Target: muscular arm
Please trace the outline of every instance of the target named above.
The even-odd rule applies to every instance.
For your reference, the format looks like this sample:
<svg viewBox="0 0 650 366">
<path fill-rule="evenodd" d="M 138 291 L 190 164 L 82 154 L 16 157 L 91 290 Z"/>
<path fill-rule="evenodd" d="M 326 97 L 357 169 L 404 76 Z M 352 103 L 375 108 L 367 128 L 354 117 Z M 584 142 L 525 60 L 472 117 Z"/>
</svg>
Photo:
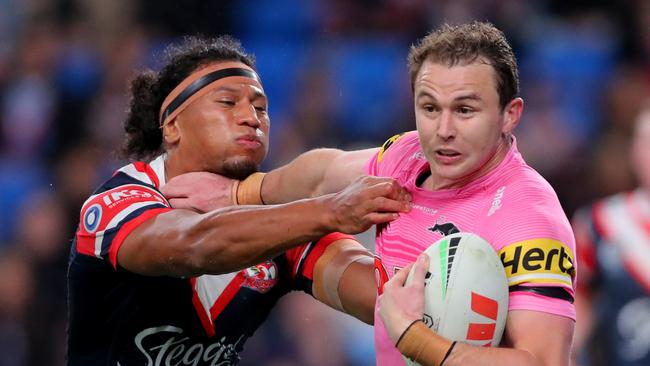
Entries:
<svg viewBox="0 0 650 366">
<path fill-rule="evenodd" d="M 312 292 L 315 298 L 329 306 L 353 316 L 371 326 L 374 322 L 374 307 L 377 293 L 377 289 L 374 272 L 374 263 L 373 256 L 359 243 L 355 240 L 346 238 L 336 241 L 330 245 L 316 262 L 314 267 Z"/>
<path fill-rule="evenodd" d="M 538 365 L 551 366 L 568 365 L 574 329 L 574 321 L 565 317 L 541 312 L 524 310 L 513 310 L 508 313 L 504 339 L 500 348 L 486 348 L 457 343 L 448 357 L 444 362 L 444 366 L 465 365 Z M 404 334 L 399 345 L 400 351 L 407 356 L 413 358 L 417 357 L 419 363 L 426 366 L 431 365 L 438 366 L 451 345 L 451 341 L 435 333 L 420 322 L 405 331 L 414 320 L 422 318 L 424 299 L 423 293 L 424 277 L 428 264 L 425 258 L 418 261 L 414 267 L 416 280 L 404 286 L 409 270 L 399 271 L 384 287 L 383 295 L 379 298 L 380 314 L 392 341 L 396 342 Z"/>
<path fill-rule="evenodd" d="M 503 347 L 495 348 L 487 348 L 472 346 L 464 344 L 458 344 L 445 363 L 446 366 L 463 365 L 493 365 L 497 364 L 506 366 L 513 365 L 541 365 L 550 366 L 569 365 L 569 360 L 575 322 L 568 318 L 551 314 L 533 311 L 515 310 L 508 313 Z"/>
<path fill-rule="evenodd" d="M 401 188 L 392 180 L 372 177 L 364 177 L 337 193 L 277 206 L 240 206 L 224 208 L 201 214 L 188 210 L 176 209 L 159 215 L 142 223 L 127 236 L 117 254 L 117 262 L 129 271 L 147 275 L 162 275 L 189 276 L 206 273 L 215 274 L 231 272 L 254 264 L 277 255 L 292 247 L 318 238 L 328 233 L 336 231 L 353 234 L 367 230 L 372 225 L 397 219 L 397 212 L 408 210 L 408 203 L 392 199 Z"/>
<path fill-rule="evenodd" d="M 364 174 L 364 166 L 368 161 L 379 149 L 371 149 L 352 151 L 348 152 L 336 149 L 318 149 L 309 151 L 300 155 L 290 163 L 267 173 L 262 186 L 262 198 L 266 204 L 272 204 L 290 202 L 295 200 L 339 191 L 348 185 L 355 179 Z"/>
</svg>

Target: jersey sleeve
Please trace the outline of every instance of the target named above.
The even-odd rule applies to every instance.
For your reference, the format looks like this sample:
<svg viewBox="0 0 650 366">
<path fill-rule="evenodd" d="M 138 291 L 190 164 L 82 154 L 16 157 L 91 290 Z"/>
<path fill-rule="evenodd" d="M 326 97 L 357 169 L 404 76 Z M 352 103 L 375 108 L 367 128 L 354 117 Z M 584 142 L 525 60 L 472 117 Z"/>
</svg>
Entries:
<svg viewBox="0 0 650 366">
<path fill-rule="evenodd" d="M 517 202 L 511 203 L 511 209 L 502 209 L 492 217 L 496 235 L 488 240 L 497 244 L 497 250 L 505 270 L 510 292 L 509 310 L 533 310 L 565 316 L 575 320 L 574 296 L 577 270 L 575 242 L 570 224 L 554 194 L 541 194 L 525 190 L 519 192 L 515 190 L 508 192 Z"/>
<path fill-rule="evenodd" d="M 406 136 L 412 136 L 414 133 L 401 133 L 393 136 L 386 141 L 384 143 L 378 151 L 366 164 L 364 170 L 366 174 L 374 176 L 391 176 L 392 171 L 397 167 L 395 159 L 401 159 L 402 154 L 394 152 L 400 149 L 394 146 L 402 145 L 404 141 L 409 139 L 402 139 Z"/>
<path fill-rule="evenodd" d="M 313 296 L 312 289 L 314 272 L 314 268 L 318 260 L 323 254 L 326 248 L 331 244 L 342 239 L 355 239 L 350 235 L 339 233 L 331 233 L 318 240 L 289 250 L 285 253 L 290 271 L 290 278 L 292 282 L 292 290 L 302 291 Z"/>
<path fill-rule="evenodd" d="M 122 173 L 118 173 L 83 204 L 80 214 L 80 221 L 76 236 L 76 249 L 78 253 L 98 258 L 109 262 L 113 267 L 117 269 L 117 253 L 124 240 L 133 230 L 146 221 L 161 213 L 171 210 L 170 205 L 161 193 L 153 187 L 131 178 Z"/>
</svg>

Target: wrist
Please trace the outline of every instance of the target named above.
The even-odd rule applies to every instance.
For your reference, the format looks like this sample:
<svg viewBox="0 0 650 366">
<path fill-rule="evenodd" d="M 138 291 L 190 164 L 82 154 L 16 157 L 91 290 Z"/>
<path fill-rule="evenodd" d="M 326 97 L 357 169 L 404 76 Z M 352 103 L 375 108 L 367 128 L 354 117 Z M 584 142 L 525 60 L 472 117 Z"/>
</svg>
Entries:
<svg viewBox="0 0 650 366">
<path fill-rule="evenodd" d="M 449 358 L 454 348 L 455 343 L 439 335 L 430 329 L 421 321 L 415 321 L 402 335 L 400 341 L 396 346 L 402 354 L 412 360 L 421 364 L 431 364 L 440 366 L 445 360 Z"/>
<path fill-rule="evenodd" d="M 234 196 L 234 203 L 241 205 L 263 205 L 264 203 L 261 193 L 261 188 L 266 174 L 258 172 L 252 174 L 244 180 L 233 186 Z"/>
<path fill-rule="evenodd" d="M 312 199 L 319 207 L 317 212 L 321 212 L 321 227 L 324 234 L 333 232 L 340 231 L 340 227 L 337 216 L 336 211 L 332 209 L 333 205 L 333 201 L 335 198 L 335 194 L 328 194 Z"/>
</svg>

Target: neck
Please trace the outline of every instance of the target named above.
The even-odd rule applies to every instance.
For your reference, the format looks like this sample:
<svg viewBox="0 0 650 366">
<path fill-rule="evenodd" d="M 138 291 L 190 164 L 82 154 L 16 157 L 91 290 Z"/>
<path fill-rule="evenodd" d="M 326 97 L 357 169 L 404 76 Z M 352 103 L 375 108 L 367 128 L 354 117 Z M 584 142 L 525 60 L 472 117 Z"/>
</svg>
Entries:
<svg viewBox="0 0 650 366">
<path fill-rule="evenodd" d="M 194 171 L 187 166 L 187 160 L 180 157 L 178 153 L 177 154 L 175 150 L 171 150 L 166 153 L 164 161 L 165 171 L 165 180 L 168 182 L 173 178 L 179 175 L 193 171 Z"/>
<path fill-rule="evenodd" d="M 474 181 L 486 175 L 492 171 L 505 159 L 512 144 L 512 141 L 510 137 L 503 137 L 493 154 L 480 168 L 469 174 L 458 179 L 450 180 L 443 179 L 434 175 L 432 170 L 431 175 L 427 178 L 423 184 L 423 187 L 432 190 L 461 188 Z"/>
</svg>

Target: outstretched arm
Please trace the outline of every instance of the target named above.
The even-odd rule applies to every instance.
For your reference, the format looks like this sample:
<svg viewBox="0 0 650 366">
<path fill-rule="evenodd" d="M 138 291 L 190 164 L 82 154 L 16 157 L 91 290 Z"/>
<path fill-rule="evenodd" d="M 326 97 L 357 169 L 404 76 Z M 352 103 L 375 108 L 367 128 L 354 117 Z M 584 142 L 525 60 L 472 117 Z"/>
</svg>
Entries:
<svg viewBox="0 0 650 366">
<path fill-rule="evenodd" d="M 269 172 L 264 178 L 261 195 L 263 200 L 266 204 L 272 204 L 289 202 L 299 199 L 318 196 L 324 194 L 338 192 L 364 173 L 364 166 L 379 149 L 371 149 L 352 151 L 344 151 L 336 149 L 315 149 L 302 154 L 288 164 Z"/>
<path fill-rule="evenodd" d="M 117 262 L 123 267 L 133 272 L 149 275 L 164 275 L 189 276 L 206 273 L 219 274 L 241 269 L 277 255 L 292 247 L 315 239 L 334 231 L 353 234 L 365 231 L 372 225 L 391 221 L 398 217 L 398 213 L 409 210 L 409 203 L 395 199 L 401 196 L 399 185 L 392 179 L 372 177 L 364 177 L 338 193 L 278 206 L 240 206 L 221 209 L 202 214 L 182 209 L 162 213 L 142 223 L 127 236 L 117 254 Z"/>
<path fill-rule="evenodd" d="M 574 323 L 571 319 L 555 315 L 533 311 L 518 310 L 509 312 L 506 325 L 503 347 L 495 348 L 486 348 L 457 343 L 444 361 L 444 366 L 465 365 L 569 365 L 569 357 L 574 327 Z M 424 306 L 424 278 L 426 271 L 428 258 L 423 254 L 412 268 L 415 272 L 414 281 L 404 286 L 409 270 L 402 270 L 385 284 L 383 293 L 379 298 L 380 314 L 392 341 L 396 343 L 400 339 L 398 349 L 406 356 L 424 365 L 440 365 L 452 345 L 451 341 L 433 332 L 421 322 L 413 322 L 422 318 Z"/>
</svg>

